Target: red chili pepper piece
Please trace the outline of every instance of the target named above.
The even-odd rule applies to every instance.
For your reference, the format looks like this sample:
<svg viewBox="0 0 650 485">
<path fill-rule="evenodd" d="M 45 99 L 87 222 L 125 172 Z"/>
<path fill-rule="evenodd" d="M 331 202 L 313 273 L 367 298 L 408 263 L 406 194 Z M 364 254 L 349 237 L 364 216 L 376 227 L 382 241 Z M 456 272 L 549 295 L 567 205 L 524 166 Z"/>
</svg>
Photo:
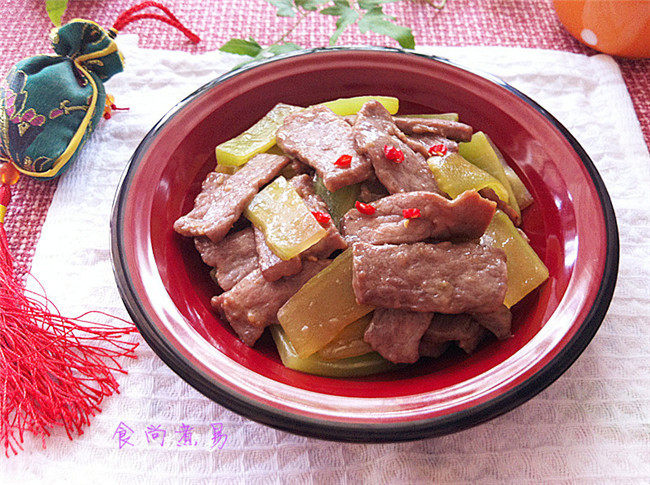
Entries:
<svg viewBox="0 0 650 485">
<path fill-rule="evenodd" d="M 349 155 L 341 155 L 334 163 L 335 165 L 339 167 L 344 168 L 348 167 L 351 165 L 352 157 Z"/>
<path fill-rule="evenodd" d="M 404 160 L 404 155 L 402 151 L 393 146 L 385 145 L 384 148 L 384 152 L 387 159 L 392 161 L 396 163 L 402 163 Z"/>
<path fill-rule="evenodd" d="M 313 211 L 311 212 L 314 217 L 315 217 L 319 224 L 325 227 L 329 224 L 331 218 L 328 214 L 318 211 Z"/>
<path fill-rule="evenodd" d="M 443 144 L 437 144 L 435 145 L 434 145 L 428 150 L 430 155 L 442 156 L 446 155 L 448 150 L 446 146 Z"/>
<path fill-rule="evenodd" d="M 401 212 L 403 213 L 403 217 L 407 219 L 412 219 L 421 217 L 421 211 L 417 208 L 407 208 L 409 209 L 405 209 Z"/>
<path fill-rule="evenodd" d="M 375 213 L 376 209 L 375 207 L 369 204 L 363 203 L 359 201 L 355 201 L 355 208 L 360 212 L 363 214 L 367 215 L 371 215 Z"/>
</svg>

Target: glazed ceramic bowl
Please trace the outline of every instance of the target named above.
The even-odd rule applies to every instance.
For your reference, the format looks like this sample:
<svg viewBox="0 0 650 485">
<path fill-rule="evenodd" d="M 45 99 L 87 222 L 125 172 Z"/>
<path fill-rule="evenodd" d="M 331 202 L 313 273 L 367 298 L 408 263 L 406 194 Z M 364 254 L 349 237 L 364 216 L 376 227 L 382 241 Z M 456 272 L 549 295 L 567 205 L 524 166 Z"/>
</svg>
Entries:
<svg viewBox="0 0 650 485">
<path fill-rule="evenodd" d="M 360 48 L 303 51 L 250 65 L 219 77 L 179 103 L 151 130 L 134 153 L 117 194 L 112 217 L 112 249 L 116 279 L 127 308 L 147 343 L 177 374 L 209 398 L 246 417 L 291 432 L 327 439 L 364 442 L 408 440 L 458 431 L 509 411 L 545 388 L 572 364 L 594 335 L 607 310 L 615 284 L 618 261 L 618 236 L 613 210 L 604 185 L 589 157 L 562 125 L 532 100 L 494 77 L 477 75 L 445 60 L 392 49 Z M 214 147 L 252 125 L 278 102 L 306 106 L 334 98 L 369 94 L 397 96 L 403 113 L 458 112 L 462 121 L 488 133 L 534 195 L 535 203 L 524 213 L 524 226 L 533 246 L 550 270 L 550 280 L 514 308 L 514 337 L 504 341 L 488 340 L 471 356 L 450 352 L 438 360 L 421 359 L 419 363 L 370 377 L 338 379 L 305 374 L 283 367 L 270 337 L 262 338 L 253 349 L 244 345 L 209 306 L 216 289 L 191 240 L 173 232 L 172 223 L 191 208 L 205 176 L 215 166 Z"/>
</svg>

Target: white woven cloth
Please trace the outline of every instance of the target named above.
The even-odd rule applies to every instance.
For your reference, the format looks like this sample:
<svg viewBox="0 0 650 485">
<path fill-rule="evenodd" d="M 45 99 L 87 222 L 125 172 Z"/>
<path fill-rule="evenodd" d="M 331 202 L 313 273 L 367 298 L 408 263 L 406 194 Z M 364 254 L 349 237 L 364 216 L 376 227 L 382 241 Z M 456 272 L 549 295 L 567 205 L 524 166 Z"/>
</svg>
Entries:
<svg viewBox="0 0 650 485">
<path fill-rule="evenodd" d="M 650 242 L 650 158 L 617 64 L 604 54 L 591 57 L 551 51 L 480 47 L 424 49 L 498 75 L 539 102 L 569 128 L 594 160 L 614 201 L 621 237 L 621 262 L 617 289 L 608 314 L 599 332 L 581 357 L 555 384 L 517 409 L 486 424 L 452 435 L 410 443 L 371 445 L 333 443 L 291 435 L 244 419 L 202 396 L 173 373 L 142 341 L 137 360 L 126 363 L 130 375 L 120 377 L 121 394 L 107 398 L 101 412 L 82 436 L 70 442 L 60 431 L 47 441 L 47 450 L 30 441 L 18 456 L 0 460 L 0 483 L 253 483 L 398 483 L 521 482 L 641 483 L 650 481 Z M 134 36 L 119 36 L 127 62 L 127 70 L 107 83 L 119 106 L 131 107 L 100 126 L 74 167 L 61 180 L 43 228 L 32 270 L 64 313 L 74 315 L 93 308 L 129 318 L 117 293 L 109 255 L 109 216 L 116 187 L 130 155 L 153 124 L 182 97 L 241 61 L 239 57 L 215 52 L 200 55 L 140 49 Z M 228 438 L 223 448 L 212 450 L 211 423 L 221 423 Z M 164 446 L 146 441 L 148 426 L 159 426 L 166 431 Z M 181 425 L 192 426 L 194 444 L 179 446 Z M 122 435 L 130 441 L 119 449 L 120 422 L 134 432 Z"/>
</svg>

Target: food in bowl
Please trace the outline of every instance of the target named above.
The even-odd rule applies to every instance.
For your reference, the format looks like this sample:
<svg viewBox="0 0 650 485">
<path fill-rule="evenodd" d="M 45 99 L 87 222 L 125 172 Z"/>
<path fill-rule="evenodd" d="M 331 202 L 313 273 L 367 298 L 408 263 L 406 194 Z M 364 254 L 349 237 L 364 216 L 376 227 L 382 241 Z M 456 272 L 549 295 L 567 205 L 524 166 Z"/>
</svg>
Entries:
<svg viewBox="0 0 650 485">
<path fill-rule="evenodd" d="M 487 136 L 458 121 L 454 114 L 398 116 L 399 102 L 396 98 L 370 96 L 335 100 L 306 108 L 280 104 L 244 133 L 216 147 L 217 167 L 207 176 L 191 211 L 174 222 L 175 231 L 191 238 L 222 291 L 211 302 L 245 344 L 253 346 L 269 326 L 283 363 L 293 369 L 328 376 L 360 376 L 384 371 L 396 364 L 414 363 L 421 357 L 439 358 L 452 344 L 471 354 L 489 333 L 502 340 L 511 336 L 511 307 L 548 279 L 548 271 L 519 228 L 522 210 L 533 203 L 530 193 Z"/>
</svg>

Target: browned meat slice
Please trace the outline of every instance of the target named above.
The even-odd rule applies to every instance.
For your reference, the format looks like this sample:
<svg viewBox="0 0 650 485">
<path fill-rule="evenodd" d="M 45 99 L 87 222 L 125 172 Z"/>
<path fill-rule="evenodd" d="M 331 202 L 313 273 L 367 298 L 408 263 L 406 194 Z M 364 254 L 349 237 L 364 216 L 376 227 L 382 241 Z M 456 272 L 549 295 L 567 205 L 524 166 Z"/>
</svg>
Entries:
<svg viewBox="0 0 650 485">
<path fill-rule="evenodd" d="M 458 122 L 432 118 L 428 118 L 394 117 L 395 123 L 400 130 L 407 134 L 432 134 L 458 141 L 466 142 L 470 141 L 474 130 L 471 126 Z"/>
<path fill-rule="evenodd" d="M 507 277 L 505 255 L 502 250 L 484 246 L 471 242 L 458 243 L 444 242 L 436 244 L 421 243 L 377 246 L 362 242 L 353 244 L 353 288 L 358 302 L 379 307 L 403 309 L 424 312 L 457 313 L 471 312 L 484 313 L 499 310 L 505 297 Z"/>
<path fill-rule="evenodd" d="M 378 101 L 368 101 L 359 112 L 353 127 L 354 138 L 358 152 L 368 157 L 375 171 L 376 176 L 390 193 L 421 191 L 439 192 L 435 179 L 424 157 L 414 151 L 403 141 L 406 137 L 396 127 L 389 112 Z M 404 159 L 399 163 L 388 159 L 385 152 L 385 147 L 394 147 L 403 153 Z"/>
<path fill-rule="evenodd" d="M 439 313 L 434 315 L 420 342 L 420 351 L 421 355 L 429 355 L 429 350 L 447 342 L 454 341 L 458 342 L 459 347 L 469 354 L 473 352 L 483 338 L 485 337 L 486 331 L 467 314 L 441 314 Z"/>
<path fill-rule="evenodd" d="M 449 347 L 451 342 L 439 342 L 427 340 L 424 337 L 420 342 L 418 351 L 421 357 L 426 357 L 437 358 L 441 356 Z"/>
<path fill-rule="evenodd" d="M 364 335 L 364 339 L 372 348 L 386 359 L 395 363 L 412 363 L 417 361 L 419 357 L 418 349 L 420 340 L 430 323 L 432 314 L 423 312 L 413 312 L 402 310 L 377 308 L 374 312 L 371 322 Z"/>
<path fill-rule="evenodd" d="M 502 201 L 497 195 L 493 189 L 489 188 L 484 188 L 479 191 L 481 196 L 489 200 L 494 201 L 497 205 L 497 209 L 501 210 L 509 217 L 515 226 L 519 226 L 521 223 L 521 216 L 508 204 Z"/>
<path fill-rule="evenodd" d="M 323 181 L 326 188 L 331 191 L 335 191 L 345 186 L 360 182 L 368 178 L 373 172 L 369 161 L 355 150 L 352 128 L 343 118 L 335 114 L 329 109 L 323 106 L 314 106 L 286 118 L 284 124 L 278 129 L 276 137 L 278 146 L 287 154 L 314 168 Z M 343 154 L 351 157 L 350 167 L 340 167 L 334 164 Z"/>
<path fill-rule="evenodd" d="M 406 137 L 405 141 L 415 152 L 420 154 L 426 158 L 428 158 L 432 155 L 429 150 L 434 146 L 442 144 L 451 152 L 458 152 L 458 143 L 454 141 L 437 135 L 427 134 L 413 134 Z"/>
<path fill-rule="evenodd" d="M 326 258 L 334 251 L 347 248 L 347 244 L 331 220 L 326 227 L 328 232 L 322 239 L 302 253 L 303 257 L 321 259 Z M 310 211 L 318 212 L 322 212 L 329 215 L 327 206 L 320 196 L 315 193 L 312 180 L 306 175 L 300 175 L 290 180 L 291 185 L 295 188 L 298 193 L 304 200 Z"/>
<path fill-rule="evenodd" d="M 263 276 L 268 281 L 275 281 L 285 276 L 289 276 L 299 273 L 302 268 L 300 256 L 297 256 L 288 260 L 283 260 L 273 252 L 266 242 L 266 239 L 262 231 L 254 226 L 255 243 L 257 250 L 259 266 Z"/>
<path fill-rule="evenodd" d="M 243 230 L 230 234 L 217 244 L 205 237 L 195 238 L 195 245 L 205 263 L 216 268 L 216 278 L 219 285 L 224 291 L 231 289 L 235 284 L 258 267 L 258 259 L 253 231 L 250 227 Z"/>
<path fill-rule="evenodd" d="M 288 165 L 285 166 L 281 173 L 286 179 L 290 179 L 296 176 L 304 174 L 310 174 L 314 171 L 308 166 L 301 162 L 297 160 L 291 160 Z"/>
<path fill-rule="evenodd" d="M 305 261 L 301 273 L 272 282 L 266 280 L 259 269 L 255 270 L 242 280 L 230 290 L 212 298 L 212 306 L 220 310 L 242 341 L 251 347 L 261 335 L 266 326 L 277 323 L 277 313 L 281 306 L 303 286 L 306 282 L 329 264 L 330 260 L 321 260 L 319 261 Z"/>
<path fill-rule="evenodd" d="M 259 154 L 254 157 L 237 172 L 224 180 L 220 185 L 212 184 L 207 188 L 196 198 L 200 205 L 174 223 L 174 229 L 180 234 L 186 236 L 206 236 L 215 242 L 219 242 L 229 231 L 260 188 L 276 176 L 289 161 L 287 157 L 270 154 Z"/>
<path fill-rule="evenodd" d="M 202 184 L 202 189 L 195 199 L 195 203 L 193 209 L 184 217 L 190 219 L 201 219 L 206 213 L 213 201 L 218 188 L 228 179 L 229 175 L 223 173 L 213 172 L 209 172 Z"/>
<path fill-rule="evenodd" d="M 499 309 L 493 312 L 485 313 L 472 313 L 471 316 L 477 323 L 491 332 L 499 339 L 505 339 L 511 336 L 511 331 L 512 315 L 510 310 L 505 305 L 501 305 Z"/>
<path fill-rule="evenodd" d="M 360 191 L 359 195 L 358 200 L 362 202 L 367 203 L 373 202 L 389 195 L 388 191 L 386 189 L 379 181 L 376 177 L 374 177 L 360 184 Z"/>
<path fill-rule="evenodd" d="M 422 241 L 429 238 L 441 240 L 456 239 L 472 239 L 480 237 L 486 229 L 494 214 L 496 204 L 482 197 L 475 191 L 466 191 L 452 201 L 431 192 L 412 192 L 392 195 L 378 200 L 372 204 L 377 209 L 373 215 L 364 215 L 354 208 L 347 212 L 341 220 L 341 231 L 349 244 L 360 241 L 376 244 L 395 244 Z M 410 219 L 406 225 L 402 210 L 417 207 L 421 213 L 420 218 Z"/>
</svg>

